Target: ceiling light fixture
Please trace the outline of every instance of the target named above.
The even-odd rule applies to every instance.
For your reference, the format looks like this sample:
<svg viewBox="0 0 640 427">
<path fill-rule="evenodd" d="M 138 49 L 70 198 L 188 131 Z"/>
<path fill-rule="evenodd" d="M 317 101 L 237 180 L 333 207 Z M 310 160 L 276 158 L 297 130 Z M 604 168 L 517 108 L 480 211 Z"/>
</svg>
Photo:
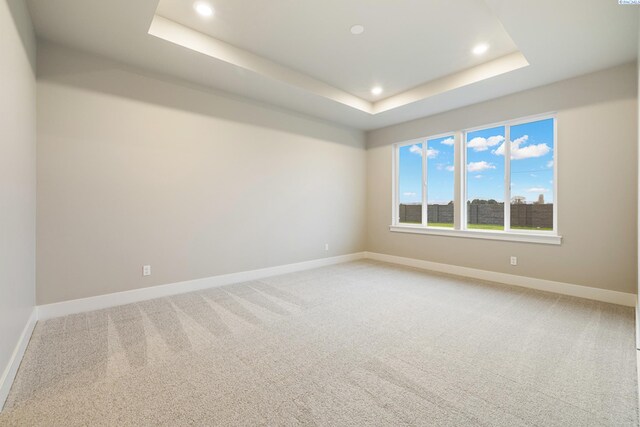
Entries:
<svg viewBox="0 0 640 427">
<path fill-rule="evenodd" d="M 488 51 L 489 46 L 486 44 L 480 44 L 476 46 L 475 46 L 472 51 L 475 55 L 481 55 Z"/>
<path fill-rule="evenodd" d="M 202 2 L 198 2 L 194 4 L 194 8 L 198 14 L 204 17 L 212 17 L 215 12 L 212 6 L 206 3 Z"/>
<path fill-rule="evenodd" d="M 381 94 L 383 91 L 382 87 L 376 86 L 371 89 L 371 93 L 376 96 Z"/>
<path fill-rule="evenodd" d="M 359 35 L 363 33 L 364 31 L 364 27 L 361 25 L 353 25 L 350 30 L 352 34 L 357 35 Z"/>
</svg>

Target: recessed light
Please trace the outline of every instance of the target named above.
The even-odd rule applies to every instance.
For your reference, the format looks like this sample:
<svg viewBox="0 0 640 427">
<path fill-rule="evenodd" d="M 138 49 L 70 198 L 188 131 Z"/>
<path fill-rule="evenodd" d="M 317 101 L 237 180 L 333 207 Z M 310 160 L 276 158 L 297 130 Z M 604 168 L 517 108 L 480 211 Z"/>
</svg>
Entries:
<svg viewBox="0 0 640 427">
<path fill-rule="evenodd" d="M 383 91 L 382 87 L 376 86 L 371 89 L 371 93 L 374 95 L 380 95 Z"/>
<path fill-rule="evenodd" d="M 350 30 L 352 34 L 357 35 L 359 35 L 363 33 L 364 31 L 364 27 L 361 25 L 353 25 Z"/>
<path fill-rule="evenodd" d="M 198 14 L 204 17 L 211 17 L 214 13 L 215 12 L 212 6 L 204 2 L 198 2 L 194 4 L 194 8 Z"/>
<path fill-rule="evenodd" d="M 489 46 L 486 44 L 480 44 L 476 46 L 475 46 L 472 51 L 475 55 L 479 55 L 483 54 L 488 51 Z"/>
</svg>

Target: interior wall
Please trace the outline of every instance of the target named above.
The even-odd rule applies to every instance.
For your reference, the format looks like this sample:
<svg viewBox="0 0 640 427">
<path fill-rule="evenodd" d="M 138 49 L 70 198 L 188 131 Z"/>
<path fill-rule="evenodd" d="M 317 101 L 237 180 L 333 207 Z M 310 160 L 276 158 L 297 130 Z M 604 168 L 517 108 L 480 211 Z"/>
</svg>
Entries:
<svg viewBox="0 0 640 427">
<path fill-rule="evenodd" d="M 369 132 L 367 136 L 367 189 L 368 251 L 436 262 L 632 293 L 636 292 L 637 275 L 638 125 L 637 93 L 638 77 L 635 64 L 628 64 L 429 117 Z M 390 232 L 392 205 L 392 143 L 548 112 L 557 112 L 558 212 L 558 232 L 564 239 L 560 246 Z M 510 266 L 509 256 L 518 256 L 518 266 Z"/>
<path fill-rule="evenodd" d="M 36 119 L 35 60 L 36 49 L 33 31 L 29 15 L 24 2 L 20 0 L 1 0 L 0 5 L 0 189 L 0 376 L 8 364 L 35 305 L 35 247 L 36 139 L 35 135 Z"/>
<path fill-rule="evenodd" d="M 38 305 L 56 302 L 363 251 L 365 238 L 366 159 L 364 133 L 158 76 L 55 45 L 41 44 L 38 49 L 38 136 L 37 295 Z M 152 276 L 142 277 L 142 265 L 152 266 Z"/>
<path fill-rule="evenodd" d="M 638 210 L 638 227 L 636 239 L 638 253 L 637 264 L 638 278 L 636 292 L 637 297 L 636 308 L 636 345 L 639 351 L 640 349 L 640 195 L 638 201 L 639 205 Z M 640 26 L 639 24 L 638 47 L 638 59 L 637 66 L 638 88 L 638 100 L 640 103 Z M 638 146 L 639 148 L 637 164 L 638 170 L 640 171 L 640 108 L 638 108 L 638 139 Z M 640 381 L 640 353 L 639 356 L 639 369 L 638 373 Z M 639 174 L 638 190 L 640 193 L 640 173 Z M 640 24 L 640 11 L 638 11 L 638 19 Z"/>
</svg>

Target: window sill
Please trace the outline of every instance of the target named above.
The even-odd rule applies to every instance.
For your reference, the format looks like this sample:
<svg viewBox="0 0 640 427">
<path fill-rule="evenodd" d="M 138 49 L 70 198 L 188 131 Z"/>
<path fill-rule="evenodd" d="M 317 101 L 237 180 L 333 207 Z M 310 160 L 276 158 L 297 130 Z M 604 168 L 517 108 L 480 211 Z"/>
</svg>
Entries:
<svg viewBox="0 0 640 427">
<path fill-rule="evenodd" d="M 459 230 L 431 227 L 424 227 L 412 225 L 391 225 L 389 231 L 395 232 L 444 236 L 463 238 L 469 238 L 495 240 L 531 243 L 557 245 L 561 244 L 562 237 L 551 233 L 527 232 L 509 232 L 497 231 L 475 230 Z"/>
</svg>

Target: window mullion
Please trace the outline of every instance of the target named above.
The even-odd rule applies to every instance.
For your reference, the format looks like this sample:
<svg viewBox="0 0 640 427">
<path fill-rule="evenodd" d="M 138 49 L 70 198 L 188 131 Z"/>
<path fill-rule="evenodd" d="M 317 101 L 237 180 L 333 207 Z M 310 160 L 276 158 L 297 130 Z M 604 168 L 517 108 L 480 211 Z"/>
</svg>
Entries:
<svg viewBox="0 0 640 427">
<path fill-rule="evenodd" d="M 511 211 L 511 174 L 510 169 L 511 151 L 510 128 L 508 124 L 505 128 L 504 154 L 505 160 L 504 193 L 504 231 L 511 231 L 510 215 Z"/>
<path fill-rule="evenodd" d="M 554 116 L 553 121 L 553 145 L 554 143 L 553 152 L 553 192 L 554 190 L 553 198 L 553 231 L 558 234 L 558 200 L 559 202 L 558 193 L 558 149 L 557 126 L 557 120 Z"/>
<path fill-rule="evenodd" d="M 428 189 L 427 184 L 427 168 L 428 162 L 427 163 L 428 146 L 428 142 L 424 141 L 422 145 L 423 150 L 422 159 L 422 226 L 427 227 L 428 223 L 427 194 Z"/>
<path fill-rule="evenodd" d="M 464 171 L 465 167 L 464 152 L 464 145 L 463 132 L 456 132 L 454 136 L 454 202 L 454 230 L 462 230 L 466 215 L 465 214 L 465 178 Z"/>
<path fill-rule="evenodd" d="M 399 165 L 399 154 L 400 146 L 395 144 L 393 151 L 392 160 L 393 192 L 392 223 L 396 225 L 400 223 L 400 218 L 399 211 L 400 207 L 399 184 L 399 172 L 400 174 Z"/>
</svg>

